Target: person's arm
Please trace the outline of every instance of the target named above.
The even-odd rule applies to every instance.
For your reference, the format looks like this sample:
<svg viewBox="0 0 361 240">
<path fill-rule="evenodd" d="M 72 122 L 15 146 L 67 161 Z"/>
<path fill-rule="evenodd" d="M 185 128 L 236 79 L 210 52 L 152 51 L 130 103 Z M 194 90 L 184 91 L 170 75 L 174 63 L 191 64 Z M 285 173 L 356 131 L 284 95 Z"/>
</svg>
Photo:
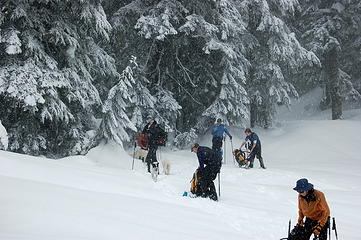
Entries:
<svg viewBox="0 0 361 240">
<path fill-rule="evenodd" d="M 224 127 L 225 132 L 230 138 L 232 141 L 232 135 L 231 135 L 226 127 Z"/>
<path fill-rule="evenodd" d="M 245 141 L 243 142 L 242 143 L 239 149 L 240 149 L 244 146 L 246 142 Z"/>
<path fill-rule="evenodd" d="M 204 168 L 204 157 L 202 153 L 198 153 L 200 154 L 197 153 L 197 154 L 199 165 L 198 170 L 202 171 Z"/>
<path fill-rule="evenodd" d="M 256 143 L 253 143 L 252 147 L 249 154 L 251 154 L 256 146 Z"/>
<path fill-rule="evenodd" d="M 322 215 L 319 221 L 319 225 L 322 227 L 324 227 L 327 222 L 328 218 L 330 215 L 330 210 L 325 198 L 324 194 L 320 192 L 320 208 L 322 212 Z"/>
<path fill-rule="evenodd" d="M 250 155 L 252 153 L 254 149 L 257 145 L 257 141 L 259 141 L 258 136 L 254 134 L 253 133 L 253 137 L 250 139 L 252 139 L 251 144 L 252 142 L 252 147 L 250 151 Z"/>
<path fill-rule="evenodd" d="M 304 215 L 301 209 L 301 205 L 300 201 L 302 200 L 298 199 L 298 210 L 299 208 L 298 215 L 298 224 L 302 226 L 304 225 L 303 220 L 304 219 Z"/>
<path fill-rule="evenodd" d="M 212 129 L 212 134 L 211 132 L 212 136 L 214 136 L 218 127 L 219 126 L 214 125 Z"/>
<path fill-rule="evenodd" d="M 146 124 L 142 131 L 142 134 L 145 134 L 147 129 L 148 124 Z"/>
</svg>

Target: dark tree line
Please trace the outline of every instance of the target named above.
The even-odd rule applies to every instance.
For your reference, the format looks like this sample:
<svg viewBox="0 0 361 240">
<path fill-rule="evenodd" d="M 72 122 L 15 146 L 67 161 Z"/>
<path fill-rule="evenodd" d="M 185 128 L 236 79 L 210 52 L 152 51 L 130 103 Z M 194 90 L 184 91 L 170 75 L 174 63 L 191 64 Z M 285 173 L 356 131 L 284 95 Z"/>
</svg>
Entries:
<svg viewBox="0 0 361 240">
<path fill-rule="evenodd" d="M 0 117 L 9 135 L 9 150 L 37 155 L 41 154 L 56 157 L 72 154 L 82 154 L 103 139 L 115 141 L 120 144 L 131 141 L 147 119 L 155 118 L 175 135 L 174 144 L 182 148 L 206 131 L 216 118 L 223 118 L 228 125 L 271 127 L 277 105 L 290 105 L 292 97 L 297 97 L 316 87 L 324 87 L 325 95 L 320 105 L 321 109 L 332 108 L 332 119 L 342 118 L 342 104 L 347 103 L 360 104 L 361 22 L 361 4 L 356 0 L 298 0 L 289 1 L 267 0 L 129 0 L 124 1 L 78 0 L 71 1 L 49 0 L 0 0 Z"/>
</svg>

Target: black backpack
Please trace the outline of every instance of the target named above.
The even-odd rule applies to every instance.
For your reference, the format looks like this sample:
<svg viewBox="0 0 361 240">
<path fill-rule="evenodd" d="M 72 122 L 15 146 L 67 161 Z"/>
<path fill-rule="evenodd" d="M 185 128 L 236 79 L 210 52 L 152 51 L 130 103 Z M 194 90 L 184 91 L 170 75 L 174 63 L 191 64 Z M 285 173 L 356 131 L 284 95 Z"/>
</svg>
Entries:
<svg viewBox="0 0 361 240">
<path fill-rule="evenodd" d="M 166 142 L 167 140 L 168 134 L 163 128 L 159 127 L 158 140 L 158 142 L 157 140 L 159 146 L 166 146 Z"/>
</svg>

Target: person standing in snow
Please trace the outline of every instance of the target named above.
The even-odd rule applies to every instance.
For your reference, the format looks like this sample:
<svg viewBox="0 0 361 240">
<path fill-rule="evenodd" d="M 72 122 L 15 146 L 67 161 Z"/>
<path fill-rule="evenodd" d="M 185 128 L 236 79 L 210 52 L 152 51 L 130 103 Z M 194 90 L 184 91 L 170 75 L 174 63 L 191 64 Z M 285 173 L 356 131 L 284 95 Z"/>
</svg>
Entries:
<svg viewBox="0 0 361 240">
<path fill-rule="evenodd" d="M 329 226 L 330 210 L 325 197 L 321 191 L 315 190 L 312 184 L 305 178 L 297 180 L 296 187 L 292 189 L 298 192 L 298 208 L 299 210 L 298 223 L 295 227 L 290 234 L 289 240 L 308 240 L 312 234 L 319 240 L 327 240 L 327 230 Z"/>
<path fill-rule="evenodd" d="M 254 160 L 256 156 L 258 160 L 259 160 L 261 168 L 266 169 L 265 165 L 264 164 L 263 159 L 261 155 L 261 142 L 257 134 L 253 132 L 252 132 L 250 128 L 246 128 L 245 131 L 246 136 L 245 141 L 241 144 L 240 149 L 247 143 L 249 143 L 248 145 L 249 151 L 250 151 L 247 159 L 250 161 L 249 168 L 253 168 Z"/>
<path fill-rule="evenodd" d="M 198 185 L 200 189 L 199 196 L 206 198 L 207 197 L 215 201 L 218 201 L 217 192 L 213 181 L 216 179 L 217 175 L 220 171 L 222 163 L 222 159 L 220 155 L 215 151 L 205 146 L 201 146 L 196 142 L 191 149 L 191 151 L 197 154 L 199 165 L 198 170 L 197 168 L 199 178 L 198 179 Z"/>
<path fill-rule="evenodd" d="M 225 133 L 229 136 L 232 141 L 232 137 L 231 135 L 227 129 L 223 123 L 222 125 L 222 120 L 219 118 L 218 118 L 212 129 L 212 134 L 213 138 L 212 139 L 212 149 L 217 152 L 221 155 L 222 144 L 224 137 Z"/>
<path fill-rule="evenodd" d="M 153 167 L 157 167 L 158 165 L 156 154 L 158 147 L 159 142 L 158 142 L 161 131 L 161 130 L 156 120 L 152 119 L 150 120 L 149 120 L 145 127 L 143 129 L 142 134 L 147 134 L 149 138 L 149 146 L 148 153 L 146 159 L 147 166 L 148 170 L 149 173 L 150 171 L 150 165 L 151 163 Z"/>
</svg>

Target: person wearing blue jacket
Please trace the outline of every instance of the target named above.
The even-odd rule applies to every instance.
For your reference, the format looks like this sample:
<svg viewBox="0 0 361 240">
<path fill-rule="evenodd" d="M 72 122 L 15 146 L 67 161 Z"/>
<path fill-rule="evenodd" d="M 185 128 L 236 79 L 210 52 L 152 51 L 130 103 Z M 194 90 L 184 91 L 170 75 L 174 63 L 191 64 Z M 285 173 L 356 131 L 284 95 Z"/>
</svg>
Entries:
<svg viewBox="0 0 361 240">
<path fill-rule="evenodd" d="M 205 146 L 201 146 L 196 142 L 191 149 L 191 153 L 192 152 L 196 153 L 198 158 L 199 166 L 197 170 L 199 175 L 198 181 L 198 185 L 200 188 L 199 196 L 204 197 L 208 197 L 213 200 L 217 201 L 218 199 L 216 189 L 213 181 L 216 179 L 217 175 L 220 171 L 222 163 L 221 157 L 218 153 L 211 149 Z"/>
<path fill-rule="evenodd" d="M 212 149 L 219 153 L 221 153 L 224 135 L 226 133 L 230 138 L 232 141 L 232 136 L 227 129 L 223 123 L 222 125 L 222 120 L 219 118 L 218 118 L 215 125 L 213 126 L 212 131 L 212 137 L 213 135 L 212 142 Z"/>
<path fill-rule="evenodd" d="M 254 161 L 255 157 L 257 157 L 260 163 L 261 168 L 266 169 L 266 168 L 264 165 L 263 159 L 261 155 L 261 142 L 257 134 L 253 132 L 252 131 L 250 128 L 246 128 L 245 131 L 246 136 L 245 141 L 241 144 L 240 149 L 247 143 L 249 143 L 248 147 L 250 152 L 247 159 L 250 161 L 249 168 L 253 168 Z"/>
</svg>

